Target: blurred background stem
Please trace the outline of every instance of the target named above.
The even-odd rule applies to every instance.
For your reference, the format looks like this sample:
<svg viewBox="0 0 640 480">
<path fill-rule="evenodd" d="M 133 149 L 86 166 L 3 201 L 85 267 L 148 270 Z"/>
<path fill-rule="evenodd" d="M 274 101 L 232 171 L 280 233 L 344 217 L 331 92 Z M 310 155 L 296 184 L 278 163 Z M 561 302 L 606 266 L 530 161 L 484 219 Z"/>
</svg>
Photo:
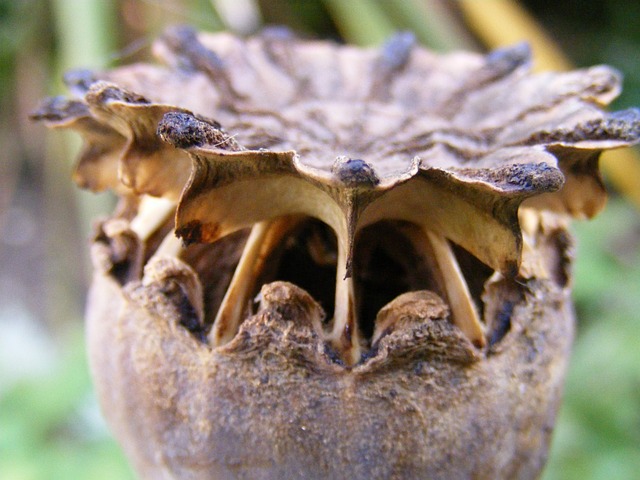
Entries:
<svg viewBox="0 0 640 480">
<path fill-rule="evenodd" d="M 374 0 L 353 0 L 349 1 L 337 0 L 324 0 L 325 5 L 333 18 L 340 34 L 347 42 L 365 46 L 379 45 L 397 30 L 387 16 L 386 16 L 380 3 Z"/>
<path fill-rule="evenodd" d="M 47 234 L 47 248 L 50 253 L 46 276 L 47 312 L 56 331 L 64 331 L 60 322 L 70 318 L 81 318 L 82 312 L 77 299 L 80 287 L 89 277 L 86 241 L 89 234 L 91 222 L 110 211 L 114 203 L 113 197 L 108 193 L 97 195 L 75 188 L 69 181 L 71 170 L 81 143 L 78 136 L 67 132 L 59 138 L 59 132 L 47 132 L 46 160 L 44 164 L 45 194 L 48 200 L 44 205 L 44 218 Z M 117 35 L 116 2 L 111 0 L 52 0 L 51 7 L 55 37 L 57 41 L 54 68 L 54 91 L 63 93 L 61 80 L 65 71 L 80 68 L 104 69 L 108 64 L 109 57 L 117 48 Z"/>
</svg>

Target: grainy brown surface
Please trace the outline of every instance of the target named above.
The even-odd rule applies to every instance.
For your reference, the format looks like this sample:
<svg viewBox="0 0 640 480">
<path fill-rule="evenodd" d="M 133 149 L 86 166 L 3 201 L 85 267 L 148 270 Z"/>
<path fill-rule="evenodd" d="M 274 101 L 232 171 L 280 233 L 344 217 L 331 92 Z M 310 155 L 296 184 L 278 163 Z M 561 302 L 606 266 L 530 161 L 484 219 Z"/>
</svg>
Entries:
<svg viewBox="0 0 640 480">
<path fill-rule="evenodd" d="M 544 464 L 560 396 L 563 375 L 573 335 L 573 317 L 568 294 L 540 281 L 513 308 L 510 331 L 501 343 L 499 351 L 482 355 L 447 322 L 430 322 L 380 346 L 377 355 L 352 371 L 335 365 L 326 355 L 313 326 L 313 307 L 308 296 L 286 283 L 265 286 L 286 298 L 286 303 L 269 305 L 245 322 L 233 342 L 216 351 L 197 341 L 176 323 L 179 314 L 161 293 L 161 285 L 130 285 L 123 294 L 108 277 L 97 277 L 93 294 L 107 300 L 104 310 L 95 304 L 89 316 L 89 338 L 94 354 L 92 364 L 106 415 L 143 478 L 295 478 L 340 479 L 367 478 L 535 478 Z M 500 305 L 500 297 L 486 300 Z M 498 286 L 491 291 L 499 297 Z"/>
</svg>

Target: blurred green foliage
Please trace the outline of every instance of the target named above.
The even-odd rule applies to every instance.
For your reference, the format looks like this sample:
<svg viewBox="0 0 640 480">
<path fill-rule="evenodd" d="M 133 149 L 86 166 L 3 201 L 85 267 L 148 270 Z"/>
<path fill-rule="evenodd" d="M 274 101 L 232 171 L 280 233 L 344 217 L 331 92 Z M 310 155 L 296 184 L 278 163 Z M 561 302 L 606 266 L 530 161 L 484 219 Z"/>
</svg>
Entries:
<svg viewBox="0 0 640 480">
<path fill-rule="evenodd" d="M 64 351 L 49 375 L 37 376 L 19 381 L 0 396 L 0 477 L 4 480 L 84 479 L 109 480 L 134 478 L 131 470 L 118 447 L 108 435 L 99 413 L 92 391 L 84 351 L 83 339 L 79 332 L 63 341 Z"/>
<path fill-rule="evenodd" d="M 578 479 L 640 479 L 640 338 L 638 334 L 640 303 L 640 214 L 621 199 L 613 199 L 603 213 L 593 221 L 577 223 L 574 228 L 578 239 L 574 293 L 579 321 L 577 335 L 565 389 L 565 399 L 554 436 L 550 461 L 546 470 L 545 480 Z"/>
<path fill-rule="evenodd" d="M 538 19 L 550 32 L 575 64 L 581 67 L 604 63 L 614 66 L 624 74 L 625 79 L 623 92 L 613 107 L 618 108 L 633 105 L 640 106 L 640 25 L 637 20 L 640 16 L 640 2 L 564 0 L 555 2 L 549 2 L 545 0 L 527 0 L 522 2 L 534 10 Z"/>
<path fill-rule="evenodd" d="M 574 226 L 578 237 L 574 292 L 579 321 L 565 396 L 544 479 L 640 479 L 640 318 L 640 214 L 623 199 L 616 197 L 596 220 Z M 67 178 L 70 164 L 54 164 L 63 174 L 54 178 L 57 188 L 42 190 L 52 169 L 24 175 L 35 170 L 34 156 L 45 151 L 45 141 L 24 134 L 25 107 L 34 108 L 37 98 L 20 98 L 24 90 L 38 96 L 56 88 L 62 66 L 106 65 L 127 56 L 127 60 L 145 56 L 139 50 L 168 23 L 190 23 L 202 28 L 222 28 L 226 19 L 214 7 L 224 2 L 213 0 L 0 0 L 0 118 L 3 138 L 23 143 L 11 147 L 12 156 L 0 159 L 0 201 L 7 191 L 18 197 L 21 189 L 41 193 L 40 203 L 62 205 L 58 210 L 46 210 L 75 237 L 85 235 L 77 223 L 68 223 L 68 193 L 74 190 Z M 59 321 L 48 321 L 42 307 L 34 312 L 50 335 L 56 354 L 41 361 L 48 367 L 16 378 L 5 373 L 18 367 L 0 353 L 0 476 L 1 480 L 108 479 L 130 479 L 134 476 L 121 451 L 110 437 L 99 413 L 86 365 L 79 304 L 65 318 L 62 334 Z M 421 41 L 437 49 L 456 48 L 469 41 L 455 12 L 440 7 L 448 2 L 356 0 L 348 3 L 337 0 L 256 0 L 262 22 L 286 24 L 306 35 L 340 38 L 363 43 L 377 42 L 393 29 L 414 29 Z M 578 65 L 608 62 L 626 73 L 625 91 L 616 108 L 640 104 L 640 3 L 566 0 L 551 3 L 540 0 L 529 0 L 525 2 Z M 61 275 L 43 279 L 45 291 L 53 289 L 57 301 L 78 302 L 82 292 L 74 291 L 70 298 L 61 298 L 60 288 L 73 288 L 74 279 Z M 43 241 L 61 245 L 53 238 L 58 230 L 47 231 Z M 50 248 L 40 263 L 55 262 Z M 75 205 L 72 216 L 82 211 L 83 205 Z M 0 205 L 0 216 L 11 202 Z M 11 324 L 0 318 L 3 329 Z M 83 56 L 88 52 L 100 58 Z M 80 241 L 74 248 L 84 249 Z"/>
</svg>

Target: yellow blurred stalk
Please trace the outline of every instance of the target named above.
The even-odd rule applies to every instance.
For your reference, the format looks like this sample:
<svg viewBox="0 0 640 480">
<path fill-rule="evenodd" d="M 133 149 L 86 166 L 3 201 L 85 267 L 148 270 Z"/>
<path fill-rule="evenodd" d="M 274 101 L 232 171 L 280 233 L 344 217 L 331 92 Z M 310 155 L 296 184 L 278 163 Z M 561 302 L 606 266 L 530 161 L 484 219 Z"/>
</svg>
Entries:
<svg viewBox="0 0 640 480">
<path fill-rule="evenodd" d="M 525 40 L 530 43 L 535 61 L 535 70 L 564 70 L 572 68 L 571 63 L 561 51 L 551 38 L 521 6 L 513 0 L 458 0 L 459 5 L 469 27 L 488 47 L 494 48 L 512 44 Z M 640 208 L 640 156 L 636 150 L 628 148 L 604 153 L 601 159 L 601 167 L 605 176 L 619 192 Z"/>
</svg>

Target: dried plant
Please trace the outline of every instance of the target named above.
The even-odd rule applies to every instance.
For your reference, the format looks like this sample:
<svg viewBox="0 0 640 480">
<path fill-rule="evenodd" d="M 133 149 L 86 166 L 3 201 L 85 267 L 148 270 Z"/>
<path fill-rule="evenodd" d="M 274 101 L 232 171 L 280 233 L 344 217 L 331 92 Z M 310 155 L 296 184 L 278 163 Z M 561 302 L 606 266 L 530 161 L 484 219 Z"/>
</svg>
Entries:
<svg viewBox="0 0 640 480">
<path fill-rule="evenodd" d="M 94 190 L 113 189 L 122 198 L 115 214 L 98 225 L 92 248 L 95 273 L 86 313 L 91 367 L 105 417 L 142 478 L 232 478 L 534 478 L 543 467 L 561 393 L 574 322 L 570 299 L 572 243 L 567 227 L 571 217 L 591 217 L 602 208 L 606 197 L 597 166 L 601 150 L 631 145 L 640 139 L 640 113 L 634 109 L 610 114 L 601 109 L 619 93 L 619 76 L 606 66 L 565 73 L 530 74 L 530 54 L 525 44 L 483 55 L 467 53 L 437 55 L 416 45 L 411 34 L 397 34 L 380 49 L 363 49 L 320 41 L 302 41 L 279 29 L 246 39 L 176 28 L 156 42 L 154 50 L 162 65 L 136 64 L 102 72 L 75 71 L 66 77 L 72 97 L 51 99 L 34 115 L 52 127 L 76 129 L 86 140 L 74 177 L 80 185 Z"/>
</svg>

